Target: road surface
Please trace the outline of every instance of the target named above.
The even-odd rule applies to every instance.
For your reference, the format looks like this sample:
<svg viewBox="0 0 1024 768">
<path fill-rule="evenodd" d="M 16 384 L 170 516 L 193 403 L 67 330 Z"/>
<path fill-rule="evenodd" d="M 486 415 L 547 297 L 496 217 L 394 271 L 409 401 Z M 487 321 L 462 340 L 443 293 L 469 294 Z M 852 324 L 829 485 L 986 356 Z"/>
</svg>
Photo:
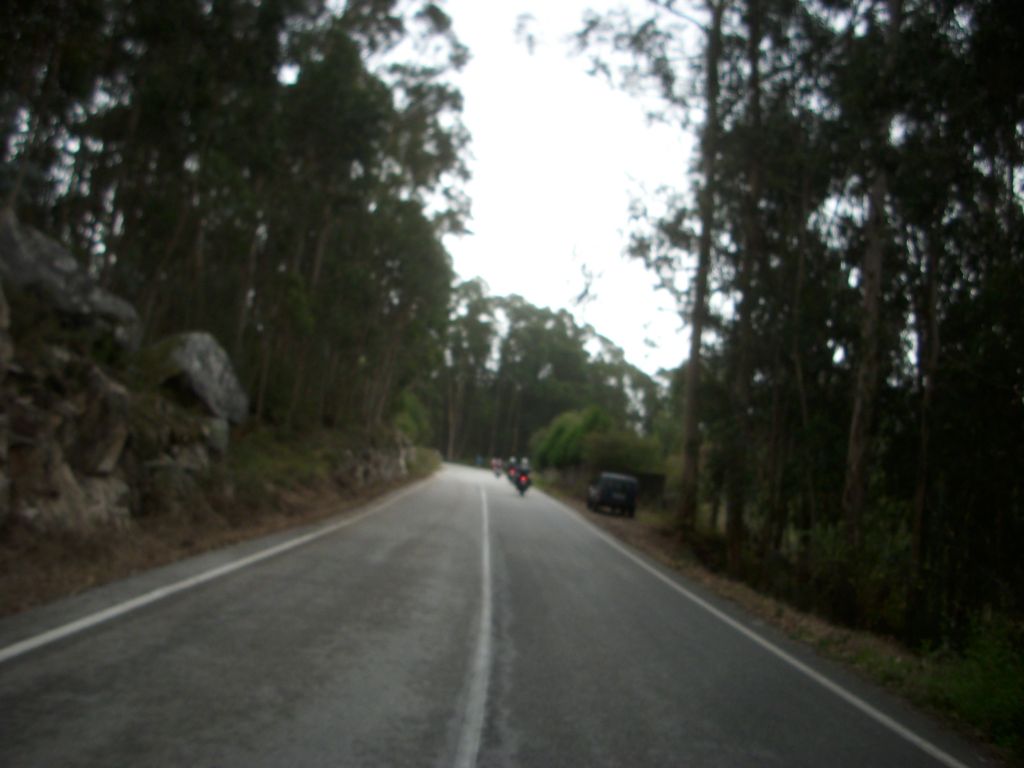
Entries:
<svg viewBox="0 0 1024 768">
<path fill-rule="evenodd" d="M 437 476 L 378 501 L 361 514 L 201 556 L 0 622 L 0 765 L 7 766 L 676 766 L 970 766 L 986 764 L 972 748 L 912 711 L 606 537 L 568 509 L 533 489 L 521 499 L 508 482 L 482 470 L 446 466 Z"/>
</svg>

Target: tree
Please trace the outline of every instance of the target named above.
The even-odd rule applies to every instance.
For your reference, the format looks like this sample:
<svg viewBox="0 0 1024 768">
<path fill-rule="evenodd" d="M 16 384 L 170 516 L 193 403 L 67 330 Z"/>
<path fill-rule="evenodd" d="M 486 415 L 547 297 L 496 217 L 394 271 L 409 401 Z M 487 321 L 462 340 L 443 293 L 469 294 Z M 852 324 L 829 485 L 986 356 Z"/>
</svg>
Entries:
<svg viewBox="0 0 1024 768">
<path fill-rule="evenodd" d="M 673 0 L 651 0 L 656 14 L 636 26 L 628 16 L 589 16 L 578 38 L 582 47 L 605 44 L 620 52 L 628 52 L 635 62 L 625 78 L 628 82 L 640 76 L 654 81 L 669 110 L 682 106 L 685 102 L 677 87 L 677 80 L 670 48 L 674 34 L 679 34 L 678 26 L 663 28 L 659 21 L 666 19 L 697 27 L 703 35 L 703 85 L 700 93 L 704 111 L 698 162 L 696 271 L 690 285 L 689 325 L 690 329 L 689 354 L 686 370 L 684 408 L 682 416 L 683 444 L 683 466 L 679 513 L 680 525 L 684 531 L 692 532 L 698 509 L 699 461 L 701 438 L 698 420 L 702 351 L 708 308 L 708 280 L 713 258 L 713 243 L 717 233 L 716 213 L 717 173 L 720 131 L 720 69 L 723 53 L 723 22 L 730 0 L 707 0 L 702 4 L 708 20 L 702 23 L 676 7 Z M 671 248 L 677 247 L 684 238 L 677 221 L 668 220 L 663 228 L 667 235 L 664 242 Z M 597 58 L 594 70 L 610 73 L 609 65 Z M 648 262 L 660 268 L 657 256 L 647 253 Z"/>
<path fill-rule="evenodd" d="M 662 119 L 675 120 L 687 95 L 680 87 L 690 55 L 699 61 L 697 95 L 703 109 L 695 195 L 672 189 L 665 198 L 668 215 L 652 221 L 639 201 L 631 210 L 636 222 L 632 248 L 679 297 L 678 277 L 689 259 L 698 265 L 687 305 L 692 322 L 701 253 L 711 253 L 702 342 L 681 367 L 668 407 L 681 426 L 658 430 L 676 451 L 693 435 L 685 427 L 694 412 L 702 446 L 683 450 L 700 461 L 683 479 L 687 506 L 706 501 L 715 521 L 720 497 L 726 498 L 728 562 L 753 582 L 848 622 L 931 642 L 964 637 L 963 628 L 987 613 L 1022 615 L 1008 584 L 1023 585 L 1021 570 L 1000 542 L 1023 524 L 1019 485 L 1002 468 L 1024 466 L 1019 447 L 1019 322 L 1004 303 L 1022 280 L 1020 147 L 1008 127 L 1020 124 L 1023 99 L 1010 61 L 1021 22 L 1002 0 L 835 2 L 831 0 L 736 0 L 723 11 L 714 90 L 709 36 L 693 37 L 693 22 L 714 29 L 707 4 L 696 20 L 682 4 L 651 2 L 651 13 L 588 15 L 580 38 L 596 54 L 595 70 L 646 98 L 657 94 Z M 708 94 L 715 94 L 717 130 L 708 156 Z M 710 166 L 715 168 L 710 228 L 704 203 Z M 717 527 L 699 522 L 700 535 L 717 537 Z M 711 231 L 710 251 L 701 251 L 703 233 Z"/>
<path fill-rule="evenodd" d="M 107 0 L 90 4 L 15 5 L 16 22 L 4 27 L 6 45 L 0 60 L 5 81 L 24 83 L 20 91 L 5 92 L 0 117 L 8 195 L 24 221 L 61 234 L 108 286 L 139 304 L 148 338 L 204 326 L 231 348 L 263 418 L 298 427 L 316 422 L 383 425 L 411 372 L 426 375 L 441 339 L 452 270 L 440 244 L 441 233 L 458 229 L 467 211 L 457 186 L 465 176 L 461 97 L 445 78 L 466 59 L 446 16 L 434 3 L 352 2 L 329 10 L 321 0 L 286 0 L 162 3 Z M 405 40 L 420 48 L 431 39 L 439 60 L 405 61 L 396 51 Z M 354 385 L 351 372 L 378 365 L 378 377 Z"/>
</svg>

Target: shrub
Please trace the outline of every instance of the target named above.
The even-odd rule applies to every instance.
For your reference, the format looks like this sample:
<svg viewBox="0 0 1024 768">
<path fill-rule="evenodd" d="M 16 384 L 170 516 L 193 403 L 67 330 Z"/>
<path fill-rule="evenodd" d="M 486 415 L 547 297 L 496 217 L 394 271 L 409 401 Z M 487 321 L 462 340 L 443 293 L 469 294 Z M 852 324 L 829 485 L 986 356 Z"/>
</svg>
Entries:
<svg viewBox="0 0 1024 768">
<path fill-rule="evenodd" d="M 442 466 L 442 458 L 440 452 L 435 449 L 415 446 L 408 464 L 408 469 L 411 476 L 416 477 L 424 477 L 431 474 Z"/>
<path fill-rule="evenodd" d="M 999 745 L 1008 749 L 1018 758 L 1024 758 L 1024 652 L 1021 641 L 1022 630 L 1003 620 L 975 626 L 962 656 L 948 656 L 939 660 L 930 678 L 929 687 L 932 697 L 971 724 L 982 729 Z"/>
<path fill-rule="evenodd" d="M 415 444 L 426 444 L 432 441 L 432 431 L 429 412 L 416 395 L 405 389 L 398 398 L 397 412 L 394 418 L 394 426 Z"/>
<path fill-rule="evenodd" d="M 584 442 L 587 436 L 604 432 L 610 428 L 611 422 L 608 416 L 599 407 L 592 407 L 582 411 L 569 411 L 561 414 L 531 440 L 531 447 L 534 452 L 534 460 L 540 468 L 552 467 L 561 468 L 580 465 L 584 459 Z"/>
<path fill-rule="evenodd" d="M 585 437 L 583 451 L 585 463 L 595 471 L 610 471 L 639 474 L 644 473 L 657 473 L 662 466 L 660 447 L 657 439 L 639 436 L 632 431 L 619 431 L 590 434 Z"/>
</svg>

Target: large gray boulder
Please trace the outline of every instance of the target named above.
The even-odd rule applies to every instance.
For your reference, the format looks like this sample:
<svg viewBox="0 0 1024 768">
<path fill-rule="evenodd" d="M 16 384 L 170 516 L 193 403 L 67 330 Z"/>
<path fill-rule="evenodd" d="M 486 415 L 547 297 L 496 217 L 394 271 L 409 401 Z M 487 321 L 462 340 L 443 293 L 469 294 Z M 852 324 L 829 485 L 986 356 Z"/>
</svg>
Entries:
<svg viewBox="0 0 1024 768">
<path fill-rule="evenodd" d="M 176 335 L 160 341 L 156 346 L 160 360 L 161 384 L 171 381 L 180 388 L 184 387 L 198 398 L 215 417 L 223 418 L 237 424 L 245 421 L 249 407 L 248 397 L 239 382 L 229 356 L 212 335 L 205 332 L 190 332 Z"/>
<path fill-rule="evenodd" d="M 79 322 L 109 330 L 120 345 L 129 350 L 137 349 L 141 339 L 141 324 L 137 313 L 132 305 L 99 286 L 68 251 L 56 241 L 29 227 L 18 223 L 11 208 L 4 208 L 0 213 L 0 278 L 11 285 L 40 293 L 61 313 Z"/>
</svg>

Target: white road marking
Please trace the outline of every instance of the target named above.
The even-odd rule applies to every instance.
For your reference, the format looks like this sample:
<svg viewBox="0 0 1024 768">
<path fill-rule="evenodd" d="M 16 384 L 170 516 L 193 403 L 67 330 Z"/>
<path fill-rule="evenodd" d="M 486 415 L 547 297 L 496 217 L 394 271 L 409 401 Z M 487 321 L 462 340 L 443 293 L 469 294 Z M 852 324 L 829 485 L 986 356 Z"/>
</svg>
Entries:
<svg viewBox="0 0 1024 768">
<path fill-rule="evenodd" d="M 561 503 L 555 502 L 556 506 L 620 553 L 663 583 L 810 679 L 856 708 L 866 715 L 920 749 L 949 768 L 969 768 L 965 764 L 877 709 L 731 617 L 652 566 L 612 537 Z"/>
<path fill-rule="evenodd" d="M 372 506 L 363 512 L 320 529 L 180 581 L 158 588 L 139 596 L 0 649 L 0 663 L 6 662 L 44 646 L 149 605 L 170 596 L 216 579 L 301 546 L 354 524 L 388 507 L 420 487 L 421 483 L 416 483 L 402 491 Z"/>
<path fill-rule="evenodd" d="M 473 768 L 476 764 L 480 748 L 485 720 L 492 654 L 492 600 L 488 505 L 485 490 L 480 486 L 482 509 L 482 542 L 481 605 L 475 655 L 471 667 L 458 747 L 454 762 L 455 768 Z"/>
</svg>

